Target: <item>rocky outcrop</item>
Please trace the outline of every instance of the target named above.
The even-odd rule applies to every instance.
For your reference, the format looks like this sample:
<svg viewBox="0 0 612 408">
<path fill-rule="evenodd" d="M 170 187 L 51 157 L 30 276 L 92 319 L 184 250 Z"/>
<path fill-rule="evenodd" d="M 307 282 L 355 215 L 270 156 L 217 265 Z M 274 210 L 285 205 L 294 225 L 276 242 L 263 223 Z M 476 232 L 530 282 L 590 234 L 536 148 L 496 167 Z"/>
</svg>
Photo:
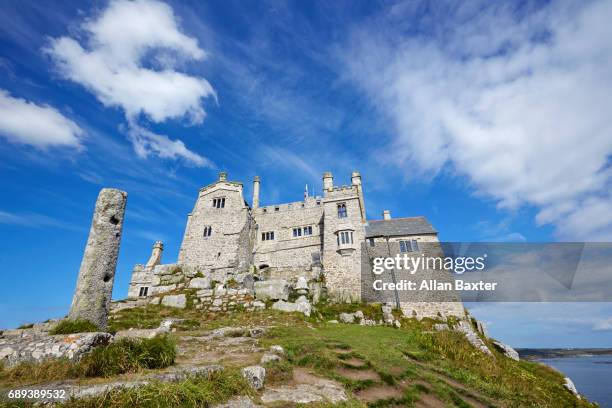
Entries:
<svg viewBox="0 0 612 408">
<path fill-rule="evenodd" d="M 266 371 L 264 367 L 258 366 L 249 366 L 242 369 L 242 374 L 244 377 L 255 390 L 261 390 L 264 386 Z"/>
<path fill-rule="evenodd" d="M 271 279 L 273 280 L 259 281 L 254 283 L 254 287 L 255 295 L 256 299 L 264 301 L 267 300 L 287 300 L 289 295 L 289 285 L 287 281 L 283 279 Z"/>
<path fill-rule="evenodd" d="M 310 316 L 312 311 L 312 307 L 308 301 L 303 295 L 294 303 L 290 302 L 286 302 L 282 300 L 277 301 L 272 305 L 272 309 L 281 311 L 286 312 L 298 312 L 302 313 L 306 316 Z"/>
<path fill-rule="evenodd" d="M 146 338 L 150 339 L 156 337 L 157 335 L 169 333 L 171 330 L 173 324 L 181 320 L 182 319 L 167 319 L 161 322 L 159 328 L 149 329 L 135 329 L 131 328 L 127 330 L 122 330 L 117 332 L 114 337 L 113 341 L 124 338 Z"/>
<path fill-rule="evenodd" d="M 457 326 L 456 330 L 464 334 L 469 343 L 476 348 L 486 354 L 492 355 L 492 353 L 483 341 L 477 334 L 474 330 L 470 322 L 464 320 L 460 320 Z"/>
<path fill-rule="evenodd" d="M 3 334 L 0 338 L 0 360 L 6 366 L 12 366 L 26 361 L 35 362 L 39 362 L 51 358 L 66 358 L 75 361 L 81 358 L 83 354 L 87 353 L 94 347 L 108 344 L 111 340 L 113 336 L 108 333 L 97 332 L 72 334 L 66 335 L 50 335 L 46 333 L 29 330 L 23 330 L 20 334 L 14 335 Z"/>
<path fill-rule="evenodd" d="M 573 394 L 580 399 L 581 397 L 576 388 L 573 382 L 569 377 L 565 377 L 564 380 L 564 387 L 567 389 Z"/>
<path fill-rule="evenodd" d="M 510 346 L 503 343 L 499 341 L 493 341 L 494 346 L 500 351 L 507 357 L 512 359 L 516 361 L 520 360 L 518 352 Z"/>
<path fill-rule="evenodd" d="M 100 190 L 95 208 L 92 222 L 78 277 L 76 288 L 68 318 L 74 320 L 87 320 L 102 328 L 106 327 L 112 294 L 117 261 L 121 239 L 124 215 L 127 198 L 127 193 L 116 189 L 105 189 Z"/>
</svg>

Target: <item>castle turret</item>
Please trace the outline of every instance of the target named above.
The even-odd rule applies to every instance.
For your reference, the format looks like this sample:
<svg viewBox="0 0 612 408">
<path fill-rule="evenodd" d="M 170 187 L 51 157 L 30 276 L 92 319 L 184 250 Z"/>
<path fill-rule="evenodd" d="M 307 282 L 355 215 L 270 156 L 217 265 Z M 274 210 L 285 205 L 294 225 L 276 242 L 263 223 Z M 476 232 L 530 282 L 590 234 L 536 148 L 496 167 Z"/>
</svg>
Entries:
<svg viewBox="0 0 612 408">
<path fill-rule="evenodd" d="M 323 176 L 323 187 L 324 191 L 329 191 L 333 190 L 333 176 L 331 172 L 325 172 Z"/>
<path fill-rule="evenodd" d="M 146 268 L 152 268 L 157 265 L 161 264 L 162 255 L 163 251 L 163 242 L 161 241 L 156 241 L 153 246 L 152 252 L 150 257 L 146 265 Z"/>
<path fill-rule="evenodd" d="M 386 220 L 390 220 L 391 218 L 391 214 L 390 210 L 384 210 L 383 213 L 383 219 Z"/>
<path fill-rule="evenodd" d="M 227 172 L 223 171 L 219 173 L 219 181 L 226 181 L 227 179 Z"/>
<path fill-rule="evenodd" d="M 352 185 L 360 186 L 361 184 L 361 176 L 359 172 L 353 172 L 352 171 L 351 180 Z"/>
<path fill-rule="evenodd" d="M 255 176 L 253 182 L 253 191 L 252 208 L 255 209 L 259 207 L 259 203 L 260 185 L 260 178 L 259 176 Z"/>
</svg>

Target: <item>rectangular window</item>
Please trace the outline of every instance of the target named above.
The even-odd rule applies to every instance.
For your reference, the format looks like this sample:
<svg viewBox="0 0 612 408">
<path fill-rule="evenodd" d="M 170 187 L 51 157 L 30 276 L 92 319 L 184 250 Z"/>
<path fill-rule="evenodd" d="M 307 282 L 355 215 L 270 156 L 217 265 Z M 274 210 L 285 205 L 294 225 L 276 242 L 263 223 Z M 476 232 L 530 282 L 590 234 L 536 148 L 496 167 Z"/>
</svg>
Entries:
<svg viewBox="0 0 612 408">
<path fill-rule="evenodd" d="M 342 245 L 351 244 L 353 243 L 353 232 L 351 231 L 342 231 L 338 233 L 338 245 Z"/>
<path fill-rule="evenodd" d="M 301 228 L 293 228 L 293 237 L 297 237 L 301 236 L 302 230 Z"/>
<path fill-rule="evenodd" d="M 309 235 L 312 235 L 312 226 L 306 226 L 308 227 L 304 227 L 304 234 L 305 236 Z"/>
<path fill-rule="evenodd" d="M 148 287 L 141 287 L 139 291 L 139 296 L 142 297 L 146 297 L 148 294 Z"/>
<path fill-rule="evenodd" d="M 280 208 L 277 206 L 273 209 L 276 211 L 279 211 Z"/>
<path fill-rule="evenodd" d="M 222 198 L 214 198 L 212 202 L 213 204 L 213 208 L 224 208 L 225 206 L 225 197 L 220 197 Z"/>
<path fill-rule="evenodd" d="M 373 247 L 375 246 L 375 242 L 374 238 L 370 238 L 368 241 L 370 246 Z"/>
<path fill-rule="evenodd" d="M 203 233 L 203 237 L 210 237 L 212 233 L 212 227 L 210 226 L 205 226 L 204 229 Z"/>
<path fill-rule="evenodd" d="M 417 240 L 412 240 L 411 243 L 411 250 L 415 252 L 419 251 L 419 248 Z"/>
<path fill-rule="evenodd" d="M 274 240 L 274 232 L 272 231 L 268 232 L 263 232 L 262 235 L 262 241 Z"/>
<path fill-rule="evenodd" d="M 401 252 L 415 252 L 419 251 L 419 248 L 417 240 L 413 240 L 409 241 L 399 241 L 400 251 Z"/>
<path fill-rule="evenodd" d="M 347 216 L 347 210 L 346 205 L 345 203 L 341 203 L 337 205 L 338 211 L 338 218 L 346 218 Z"/>
</svg>

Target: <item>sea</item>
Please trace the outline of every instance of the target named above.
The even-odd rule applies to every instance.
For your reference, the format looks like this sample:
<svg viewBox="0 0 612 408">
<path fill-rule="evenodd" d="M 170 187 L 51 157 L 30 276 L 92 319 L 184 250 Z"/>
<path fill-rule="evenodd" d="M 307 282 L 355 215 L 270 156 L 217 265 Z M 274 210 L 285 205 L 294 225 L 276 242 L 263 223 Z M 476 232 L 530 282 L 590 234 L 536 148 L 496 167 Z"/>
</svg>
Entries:
<svg viewBox="0 0 612 408">
<path fill-rule="evenodd" d="M 585 395 L 590 401 L 598 403 L 603 408 L 612 408 L 612 355 L 587 355 L 573 357 L 538 359 L 542 362 L 562 372 L 573 381 L 579 393 Z"/>
</svg>

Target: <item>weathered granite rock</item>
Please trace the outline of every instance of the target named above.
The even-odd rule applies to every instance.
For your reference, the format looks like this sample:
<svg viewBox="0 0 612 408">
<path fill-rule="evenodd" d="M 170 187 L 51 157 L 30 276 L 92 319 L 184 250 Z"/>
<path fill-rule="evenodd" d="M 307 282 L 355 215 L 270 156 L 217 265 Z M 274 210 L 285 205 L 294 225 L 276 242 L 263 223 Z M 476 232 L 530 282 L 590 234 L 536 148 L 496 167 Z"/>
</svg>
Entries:
<svg viewBox="0 0 612 408">
<path fill-rule="evenodd" d="M 184 294 L 180 294 L 176 295 L 167 295 L 163 297 L 161 304 L 166 306 L 178 308 L 185 308 L 186 306 L 186 295 Z"/>
<path fill-rule="evenodd" d="M 450 330 L 448 324 L 443 323 L 433 324 L 433 329 L 436 331 L 441 331 Z"/>
<path fill-rule="evenodd" d="M 161 334 L 169 333 L 172 329 L 172 325 L 181 319 L 166 319 L 161 322 L 159 328 L 149 329 L 135 329 L 131 328 L 127 330 L 122 330 L 117 332 L 114 337 L 113 342 L 122 338 L 149 338 L 149 339 Z"/>
<path fill-rule="evenodd" d="M 393 308 L 392 305 L 387 303 L 387 304 L 382 305 L 383 319 L 384 323 L 389 324 L 393 324 L 394 320 L 395 320 L 394 316 L 392 312 Z"/>
<path fill-rule="evenodd" d="M 309 290 L 308 283 L 305 277 L 301 276 L 302 277 L 299 277 L 296 283 L 295 288 L 296 292 L 301 295 L 305 295 L 308 294 Z"/>
<path fill-rule="evenodd" d="M 267 363 L 280 361 L 281 359 L 278 355 L 270 353 L 266 353 L 261 357 L 260 362 L 261 364 L 265 364 Z"/>
<path fill-rule="evenodd" d="M 493 354 L 482 340 L 476 333 L 470 323 L 464 320 L 461 320 L 456 328 L 458 331 L 463 333 L 470 344 L 484 353 L 489 355 Z"/>
<path fill-rule="evenodd" d="M 300 312 L 307 316 L 310 316 L 312 308 L 309 302 L 307 301 L 298 302 L 294 303 L 290 302 L 286 302 L 282 300 L 279 300 L 272 305 L 272 309 L 290 313 L 293 312 Z"/>
<path fill-rule="evenodd" d="M 355 317 L 354 314 L 350 313 L 340 313 L 339 317 L 339 321 L 343 323 L 352 323 L 355 321 Z"/>
<path fill-rule="evenodd" d="M 116 189 L 105 188 L 100 191 L 96 204 L 88 239 L 80 268 L 77 284 L 68 318 L 75 320 L 80 319 L 87 320 L 102 328 L 106 327 L 112 294 L 117 261 L 121 239 L 123 222 L 127 198 L 127 193 Z"/>
<path fill-rule="evenodd" d="M 261 390 L 264 386 L 266 371 L 264 367 L 258 366 L 250 366 L 242 369 L 242 375 L 246 378 L 249 383 L 255 390 Z"/>
<path fill-rule="evenodd" d="M 486 338 L 489 338 L 487 328 L 484 322 L 480 321 L 476 321 L 477 326 L 477 330 L 480 334 Z"/>
<path fill-rule="evenodd" d="M 210 289 L 211 287 L 211 282 L 210 278 L 204 277 L 202 278 L 193 278 L 190 282 L 188 286 L 189 288 L 204 289 Z"/>
<path fill-rule="evenodd" d="M 315 402 L 328 402 L 332 404 L 337 404 L 348 399 L 345 390 L 337 383 L 333 381 L 324 379 L 319 379 L 310 383 L 304 383 L 293 386 L 289 385 L 285 385 L 276 387 L 272 387 L 266 390 L 261 397 L 263 404 L 277 404 L 283 402 L 287 402 L 295 404 L 309 404 Z"/>
<path fill-rule="evenodd" d="M 225 403 L 217 405 L 213 405 L 212 408 L 257 408 L 262 407 L 254 403 L 249 397 L 244 396 L 240 396 L 231 399 Z"/>
<path fill-rule="evenodd" d="M 510 346 L 503 343 L 499 341 L 492 341 L 496 348 L 497 348 L 507 357 L 512 359 L 516 361 L 519 361 L 519 353 L 514 349 Z"/>
<path fill-rule="evenodd" d="M 322 287 L 321 283 L 317 282 L 314 282 L 309 285 L 310 287 L 310 292 L 312 296 L 312 304 L 318 304 L 321 298 L 322 292 Z"/>
<path fill-rule="evenodd" d="M 289 285 L 287 281 L 283 279 L 272 279 L 274 280 L 259 281 L 254 283 L 255 297 L 260 300 L 287 300 L 289 293 Z"/>
<path fill-rule="evenodd" d="M 15 335 L 5 334 L 0 339 L 0 361 L 7 366 L 15 365 L 26 361 L 39 362 L 49 358 L 67 358 L 71 360 L 79 360 L 83 354 L 88 352 L 95 347 L 108 344 L 111 340 L 113 336 L 108 333 L 97 332 L 70 334 L 71 335 L 52 335 L 42 332 L 24 330 L 19 334 Z"/>
<path fill-rule="evenodd" d="M 573 394 L 580 399 L 581 397 L 576 388 L 573 382 L 569 377 L 565 377 L 564 380 L 564 387 L 570 391 Z"/>
<path fill-rule="evenodd" d="M 274 345 L 270 347 L 270 352 L 278 355 L 283 356 L 285 352 L 284 351 L 283 347 L 279 345 Z"/>
</svg>

